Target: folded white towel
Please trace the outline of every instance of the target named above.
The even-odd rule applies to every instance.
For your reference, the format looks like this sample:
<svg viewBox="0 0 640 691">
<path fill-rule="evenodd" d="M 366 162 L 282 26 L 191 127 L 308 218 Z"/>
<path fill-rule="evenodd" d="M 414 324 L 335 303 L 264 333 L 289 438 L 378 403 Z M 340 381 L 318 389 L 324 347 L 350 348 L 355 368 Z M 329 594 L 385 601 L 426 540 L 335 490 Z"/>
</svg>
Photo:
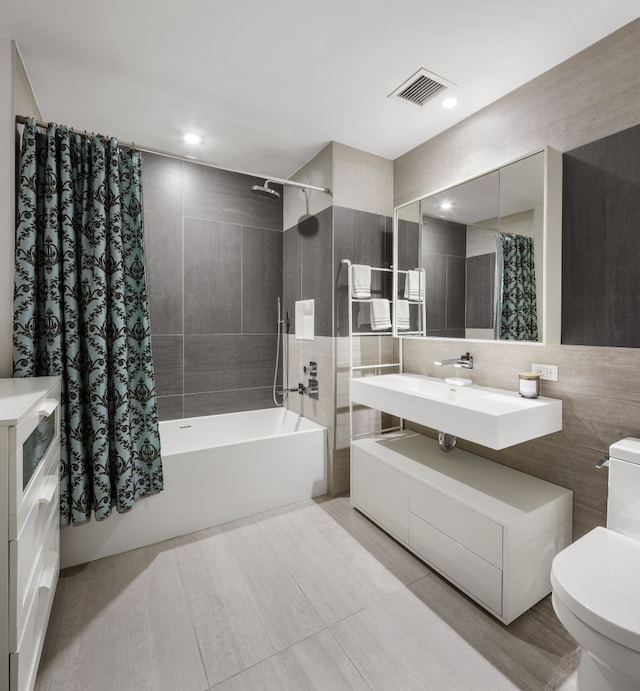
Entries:
<svg viewBox="0 0 640 691">
<path fill-rule="evenodd" d="M 352 297 L 366 299 L 371 297 L 371 266 L 355 264 L 352 267 Z"/>
<path fill-rule="evenodd" d="M 391 328 L 390 311 L 390 302 L 386 299 L 371 299 L 371 326 L 372 330 L 382 330 Z"/>
<path fill-rule="evenodd" d="M 410 319 L 409 304 L 408 300 L 396 300 L 396 312 L 395 316 L 396 326 L 398 330 L 408 330 L 410 327 Z"/>
<path fill-rule="evenodd" d="M 424 300 L 424 281 L 423 277 L 424 275 L 423 271 L 417 270 L 409 270 L 406 274 L 405 281 L 404 298 L 414 301 Z"/>
</svg>

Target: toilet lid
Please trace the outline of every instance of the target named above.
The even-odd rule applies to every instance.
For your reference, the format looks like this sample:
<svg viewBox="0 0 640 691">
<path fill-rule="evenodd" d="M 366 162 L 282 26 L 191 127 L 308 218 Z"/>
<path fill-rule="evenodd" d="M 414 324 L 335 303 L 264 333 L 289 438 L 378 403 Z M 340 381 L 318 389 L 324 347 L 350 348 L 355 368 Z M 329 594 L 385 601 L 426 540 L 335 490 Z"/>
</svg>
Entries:
<svg viewBox="0 0 640 691">
<path fill-rule="evenodd" d="M 636 651 L 640 651 L 640 542 L 599 526 L 559 553 L 552 562 L 551 579 L 554 592 L 579 619 L 609 638 Z"/>
</svg>

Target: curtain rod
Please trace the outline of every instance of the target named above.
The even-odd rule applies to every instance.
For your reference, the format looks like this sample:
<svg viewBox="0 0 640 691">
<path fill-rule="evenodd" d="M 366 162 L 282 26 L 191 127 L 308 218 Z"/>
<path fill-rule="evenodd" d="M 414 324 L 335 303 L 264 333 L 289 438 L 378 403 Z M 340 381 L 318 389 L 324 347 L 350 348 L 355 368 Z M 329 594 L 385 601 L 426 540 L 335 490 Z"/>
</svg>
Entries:
<svg viewBox="0 0 640 691">
<path fill-rule="evenodd" d="M 234 169 L 224 167 L 214 163 L 183 155 L 176 154 L 162 150 L 145 147 L 132 143 L 117 140 L 119 145 L 124 147 L 143 152 L 167 157 L 183 161 L 216 168 L 224 171 L 248 176 L 263 179 L 267 182 L 272 182 L 287 186 L 297 187 L 302 189 L 319 191 L 329 195 L 333 195 L 330 189 L 290 180 Z M 16 115 L 16 123 L 21 124 L 26 124 L 28 120 L 33 119 L 37 127 L 47 129 L 50 123 L 45 122 L 21 115 Z M 88 132 L 68 127 L 69 131 L 73 134 L 84 136 L 90 136 Z M 56 129 L 60 129 L 61 125 L 56 124 Z"/>
</svg>

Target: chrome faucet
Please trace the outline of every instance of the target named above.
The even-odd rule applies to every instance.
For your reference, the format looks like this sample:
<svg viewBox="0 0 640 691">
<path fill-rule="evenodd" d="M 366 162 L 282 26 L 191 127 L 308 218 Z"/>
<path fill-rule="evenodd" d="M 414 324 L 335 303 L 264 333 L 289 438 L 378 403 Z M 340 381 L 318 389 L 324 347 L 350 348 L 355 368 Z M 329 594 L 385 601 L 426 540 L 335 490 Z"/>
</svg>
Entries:
<svg viewBox="0 0 640 691">
<path fill-rule="evenodd" d="M 436 366 L 453 365 L 458 368 L 473 369 L 473 357 L 468 352 L 457 358 L 435 360 L 434 363 Z"/>
</svg>

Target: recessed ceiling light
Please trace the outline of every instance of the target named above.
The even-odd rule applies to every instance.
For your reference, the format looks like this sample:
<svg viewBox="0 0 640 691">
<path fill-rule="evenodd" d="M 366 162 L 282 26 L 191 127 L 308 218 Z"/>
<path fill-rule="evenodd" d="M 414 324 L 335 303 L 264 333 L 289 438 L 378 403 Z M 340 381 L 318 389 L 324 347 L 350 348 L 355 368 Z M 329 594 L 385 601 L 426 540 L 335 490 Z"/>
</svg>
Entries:
<svg viewBox="0 0 640 691">
<path fill-rule="evenodd" d="M 196 144 L 201 144 L 203 140 L 203 138 L 199 135 L 195 133 L 188 133 L 184 135 L 184 140 L 186 143 L 195 145 Z"/>
<path fill-rule="evenodd" d="M 441 203 L 439 208 L 443 210 L 447 210 L 451 209 L 453 205 L 451 202 L 447 201 Z"/>
<path fill-rule="evenodd" d="M 441 104 L 442 107 L 446 109 L 450 109 L 456 106 L 458 101 L 456 97 L 449 97 L 451 98 L 444 99 Z"/>
</svg>

